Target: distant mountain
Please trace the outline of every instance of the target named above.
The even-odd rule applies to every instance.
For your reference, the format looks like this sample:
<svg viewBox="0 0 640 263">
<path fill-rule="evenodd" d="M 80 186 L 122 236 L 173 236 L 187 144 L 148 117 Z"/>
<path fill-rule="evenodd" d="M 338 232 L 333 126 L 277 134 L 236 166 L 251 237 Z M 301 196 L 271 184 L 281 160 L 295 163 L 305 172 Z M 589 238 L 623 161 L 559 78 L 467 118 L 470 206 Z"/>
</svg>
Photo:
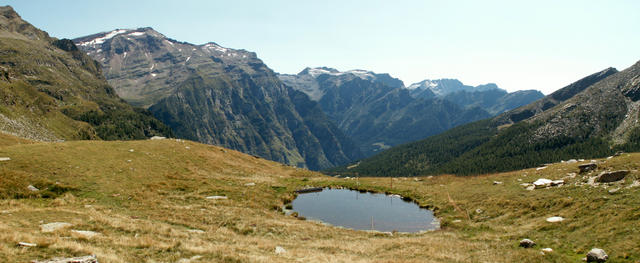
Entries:
<svg viewBox="0 0 640 263">
<path fill-rule="evenodd" d="M 78 49 L 71 40 L 54 38 L 25 21 L 10 6 L 0 7 L 0 131 L 35 140 L 52 141 L 66 139 L 143 139 L 156 135 L 172 136 L 171 130 L 155 118 L 146 110 L 134 108 L 118 97 L 103 77 L 100 65 Z"/>
<path fill-rule="evenodd" d="M 455 103 L 465 108 L 474 107 L 479 107 L 494 115 L 525 105 L 526 105 L 545 96 L 539 91 L 535 90 L 525 90 L 509 93 L 492 83 L 476 86 L 471 86 L 465 85 L 457 79 L 440 79 L 436 80 L 426 80 L 413 84 L 408 87 L 411 91 L 411 96 L 422 98 L 431 98 L 435 97 L 444 99 Z"/>
<path fill-rule="evenodd" d="M 390 149 L 383 153 L 362 161 L 357 167 L 351 169 L 341 168 L 332 170 L 334 173 L 367 175 L 368 176 L 404 176 L 447 173 L 464 174 L 475 174 L 511 170 L 536 166 L 551 162 L 570 159 L 603 157 L 612 154 L 616 151 L 640 151 L 640 125 L 638 121 L 640 112 L 640 61 L 629 68 L 619 72 L 611 67 L 586 77 L 543 98 L 526 106 L 507 112 L 497 117 L 461 126 L 436 136 L 417 142 Z"/>
<path fill-rule="evenodd" d="M 338 129 L 322 112 L 316 102 L 308 99 L 306 95 L 283 85 L 274 72 L 270 69 L 252 52 L 226 48 L 211 42 L 200 46 L 170 39 L 150 28 L 140 28 L 131 30 L 120 29 L 75 39 L 75 43 L 85 52 L 102 64 L 106 78 L 120 96 L 132 104 L 148 108 L 155 116 L 173 128 L 178 136 L 210 144 L 220 145 L 284 163 L 312 169 L 323 169 L 354 160 L 361 156 L 355 144 Z"/>
<path fill-rule="evenodd" d="M 406 89 L 401 81 L 386 74 L 377 74 L 369 71 L 355 70 L 343 72 L 334 69 L 324 68 L 307 68 L 296 75 L 282 74 L 278 76 L 285 84 L 309 95 L 313 100 L 317 101 L 322 109 L 346 134 L 354 139 L 365 155 L 370 155 L 393 146 L 427 137 L 442 132 L 458 125 L 485 118 L 490 116 L 487 112 L 479 108 L 470 107 L 466 109 L 446 100 L 435 98 L 416 98 L 411 96 L 410 90 Z"/>
</svg>

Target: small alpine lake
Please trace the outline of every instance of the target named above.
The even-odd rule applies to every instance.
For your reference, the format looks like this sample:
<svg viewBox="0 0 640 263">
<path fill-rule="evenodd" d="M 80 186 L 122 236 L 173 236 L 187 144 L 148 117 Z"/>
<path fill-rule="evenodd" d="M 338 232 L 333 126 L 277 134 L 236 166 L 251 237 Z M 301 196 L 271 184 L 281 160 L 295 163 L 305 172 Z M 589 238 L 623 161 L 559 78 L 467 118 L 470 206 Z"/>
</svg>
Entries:
<svg viewBox="0 0 640 263">
<path fill-rule="evenodd" d="M 431 210 L 419 207 L 416 203 L 403 200 L 401 196 L 378 193 L 361 192 L 353 190 L 325 188 L 317 192 L 299 194 L 292 202 L 292 210 L 302 216 L 310 220 L 315 220 L 337 226 L 358 230 L 374 230 L 384 232 L 394 232 L 392 231 L 411 233 L 438 229 L 440 224 L 437 218 L 435 218 Z"/>
</svg>

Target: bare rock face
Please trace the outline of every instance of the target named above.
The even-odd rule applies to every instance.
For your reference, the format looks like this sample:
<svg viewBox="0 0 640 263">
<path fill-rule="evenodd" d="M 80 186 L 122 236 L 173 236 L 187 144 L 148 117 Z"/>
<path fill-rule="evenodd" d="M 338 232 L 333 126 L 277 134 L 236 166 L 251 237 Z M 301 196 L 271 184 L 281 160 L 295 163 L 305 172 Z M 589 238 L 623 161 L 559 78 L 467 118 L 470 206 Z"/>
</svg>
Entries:
<svg viewBox="0 0 640 263">
<path fill-rule="evenodd" d="M 595 248 L 592 249 L 592 250 L 588 252 L 586 256 L 587 262 L 604 262 L 608 260 L 608 256 L 603 249 Z"/>
<path fill-rule="evenodd" d="M 34 260 L 32 263 L 98 263 L 98 259 L 95 255 L 91 255 L 89 256 L 78 257 L 70 258 L 56 258 L 47 260 L 39 261 Z"/>
<path fill-rule="evenodd" d="M 627 170 L 619 170 L 617 171 L 613 171 L 609 172 L 607 171 L 600 173 L 596 179 L 596 182 L 603 183 L 607 183 L 612 182 L 619 181 L 625 178 L 625 176 L 630 172 Z"/>
</svg>

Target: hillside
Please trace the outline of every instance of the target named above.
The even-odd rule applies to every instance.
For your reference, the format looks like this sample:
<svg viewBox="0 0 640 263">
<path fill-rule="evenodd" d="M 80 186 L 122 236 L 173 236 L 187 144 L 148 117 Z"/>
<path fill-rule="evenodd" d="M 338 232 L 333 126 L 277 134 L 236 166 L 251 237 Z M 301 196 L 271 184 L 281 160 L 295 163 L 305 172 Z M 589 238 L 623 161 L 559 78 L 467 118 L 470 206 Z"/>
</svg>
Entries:
<svg viewBox="0 0 640 263">
<path fill-rule="evenodd" d="M 372 178 L 340 179 L 286 166 L 219 147 L 178 140 L 116 141 L 78 141 L 59 143 L 28 143 L 3 134 L 0 139 L 0 157 L 11 157 L 0 165 L 0 262 L 19 262 L 95 254 L 100 262 L 241 262 L 254 261 L 287 262 L 296 261 L 405 262 L 578 262 L 593 247 L 603 248 L 609 255 L 609 262 L 634 262 L 640 259 L 637 207 L 640 199 L 639 154 L 626 154 L 606 160 L 596 160 L 598 167 L 595 172 L 577 175 L 577 164 L 553 164 L 542 170 L 533 169 L 488 176 L 470 177 Z M 425 206 L 434 208 L 443 228 L 437 231 L 417 234 L 392 234 L 349 230 L 297 219 L 277 211 L 286 201 L 293 198 L 293 191 L 304 187 L 329 185 L 400 194 Z M 586 184 L 601 170 L 632 170 L 623 181 L 606 184 Z M 519 184 L 532 182 L 540 178 L 565 179 L 564 186 L 528 191 Z M 40 226 L 54 221 L 72 224 L 52 232 L 43 232 Z M 533 239 L 538 245 L 531 249 L 518 248 L 518 242 L 524 238 Z M 565 220 L 559 223 L 548 223 L 545 218 L 561 215 Z M 228 200 L 209 200 L 206 196 L 227 196 Z M 92 238 L 74 230 L 98 232 Z M 36 247 L 19 247 L 18 242 L 34 243 Z M 276 245 L 284 248 L 286 252 L 275 254 Z M 540 253 L 540 249 L 549 247 L 553 252 Z M 39 189 L 31 192 L 29 184 Z"/>
<path fill-rule="evenodd" d="M 314 101 L 302 97 L 306 96 L 283 85 L 272 70 L 267 67 L 253 52 L 226 48 L 212 42 L 201 45 L 196 45 L 170 39 L 149 27 L 129 30 L 121 29 L 74 39 L 79 48 L 101 63 L 105 70 L 104 75 L 119 95 L 132 104 L 148 108 L 152 114 L 172 128 L 179 137 L 210 144 L 223 146 L 283 163 L 313 169 L 321 169 L 343 164 L 362 157 L 355 144 L 336 127 L 322 112 Z"/>
<path fill-rule="evenodd" d="M 619 150 L 628 151 L 640 151 L 637 107 L 639 102 L 634 101 L 640 74 L 640 62 L 631 67 L 620 72 L 610 68 L 586 77 L 531 104 L 505 113 L 497 117 L 458 127 L 437 136 L 391 149 L 361 162 L 354 169 L 338 168 L 330 172 L 347 175 L 356 174 L 367 176 L 408 176 L 449 173 L 460 174 L 479 174 L 500 171 L 506 171 L 538 166 L 547 163 L 571 159 L 604 157 L 612 154 Z"/>
<path fill-rule="evenodd" d="M 288 75 L 282 74 L 278 77 L 287 85 L 308 95 L 312 99 L 316 101 L 327 116 L 348 136 L 352 138 L 366 156 L 370 156 L 382 150 L 407 142 L 419 140 L 439 133 L 459 125 L 489 117 L 487 112 L 477 107 L 463 108 L 447 100 L 431 98 L 414 98 L 401 81 L 386 74 L 377 74 L 369 71 L 357 70 L 342 72 L 335 69 L 324 68 L 308 68 L 295 75 Z"/>
<path fill-rule="evenodd" d="M 0 7 L 0 130 L 35 140 L 52 141 L 70 139 L 142 139 L 157 135 L 171 136 L 171 130 L 156 119 L 148 111 L 134 108 L 118 97 L 103 77 L 99 64 L 78 50 L 70 40 L 51 38 L 47 33 L 36 28 L 22 19 L 10 6 Z"/>
</svg>

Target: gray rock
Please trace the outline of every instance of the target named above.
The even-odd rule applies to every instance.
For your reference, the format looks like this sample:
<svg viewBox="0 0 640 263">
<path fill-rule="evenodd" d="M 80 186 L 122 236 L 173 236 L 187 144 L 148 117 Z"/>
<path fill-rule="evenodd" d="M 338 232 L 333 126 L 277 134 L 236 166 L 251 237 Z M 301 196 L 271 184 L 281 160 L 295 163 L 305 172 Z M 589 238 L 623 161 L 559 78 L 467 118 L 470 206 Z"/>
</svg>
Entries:
<svg viewBox="0 0 640 263">
<path fill-rule="evenodd" d="M 276 246 L 275 249 L 275 254 L 282 254 L 286 253 L 286 250 L 282 247 L 280 246 Z"/>
<path fill-rule="evenodd" d="M 519 246 L 525 248 L 530 248 L 535 246 L 536 244 L 535 242 L 529 239 L 524 239 L 520 241 Z"/>
<path fill-rule="evenodd" d="M 47 260 L 39 261 L 32 261 L 32 263 L 98 263 L 98 259 L 95 255 L 91 255 L 89 256 L 78 257 L 70 258 L 56 258 Z"/>
<path fill-rule="evenodd" d="M 166 139 L 166 137 L 158 136 L 154 136 L 149 139 L 151 140 L 161 140 Z"/>
<path fill-rule="evenodd" d="M 589 163 L 587 164 L 583 164 L 578 166 L 579 170 L 580 173 L 584 173 L 586 172 L 595 170 L 597 168 L 597 164 L 595 163 Z"/>
<path fill-rule="evenodd" d="M 33 192 L 39 191 L 39 189 L 32 185 L 30 185 L 26 188 L 29 190 Z"/>
<path fill-rule="evenodd" d="M 500 185 L 504 183 L 500 181 L 493 181 L 493 185 Z"/>
<path fill-rule="evenodd" d="M 85 230 L 71 230 L 71 232 L 75 233 L 85 238 L 89 239 L 94 237 L 99 236 L 102 234 L 97 232 Z"/>
<path fill-rule="evenodd" d="M 38 245 L 34 243 L 22 242 L 18 242 L 18 246 L 27 247 L 35 247 Z"/>
<path fill-rule="evenodd" d="M 605 183 L 619 181 L 625 178 L 625 176 L 630 172 L 627 170 L 620 170 L 616 171 L 605 171 L 599 174 L 597 178 L 596 177 L 596 182 Z"/>
<path fill-rule="evenodd" d="M 608 260 L 608 256 L 603 249 L 595 248 L 592 249 L 592 250 L 588 252 L 586 256 L 587 262 L 604 262 Z"/>
<path fill-rule="evenodd" d="M 64 222 L 54 222 L 52 223 L 51 223 L 40 225 L 41 231 L 46 233 L 49 232 L 53 232 L 57 230 L 72 226 L 72 224 Z"/>
</svg>

